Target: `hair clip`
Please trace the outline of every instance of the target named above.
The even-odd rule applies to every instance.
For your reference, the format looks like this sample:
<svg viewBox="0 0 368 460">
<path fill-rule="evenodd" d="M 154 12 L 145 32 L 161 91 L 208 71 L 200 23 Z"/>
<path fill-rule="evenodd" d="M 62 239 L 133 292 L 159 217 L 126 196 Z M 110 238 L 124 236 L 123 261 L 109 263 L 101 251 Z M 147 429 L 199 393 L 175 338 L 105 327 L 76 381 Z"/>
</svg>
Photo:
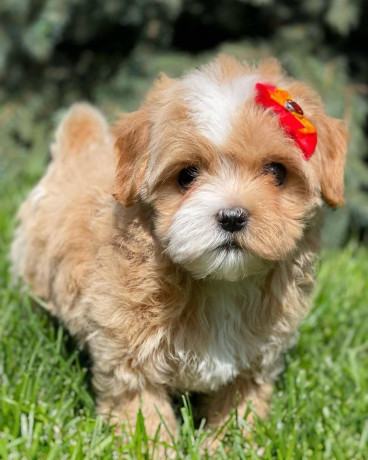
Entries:
<svg viewBox="0 0 368 460">
<path fill-rule="evenodd" d="M 317 134 L 314 125 L 305 117 L 302 109 L 292 98 L 289 92 L 272 85 L 259 83 L 255 84 L 256 92 L 255 102 L 266 108 L 270 108 L 274 113 L 278 115 L 280 124 L 285 131 L 295 142 L 303 152 L 305 160 L 308 160 L 313 154 L 315 150 L 317 142 Z"/>
</svg>

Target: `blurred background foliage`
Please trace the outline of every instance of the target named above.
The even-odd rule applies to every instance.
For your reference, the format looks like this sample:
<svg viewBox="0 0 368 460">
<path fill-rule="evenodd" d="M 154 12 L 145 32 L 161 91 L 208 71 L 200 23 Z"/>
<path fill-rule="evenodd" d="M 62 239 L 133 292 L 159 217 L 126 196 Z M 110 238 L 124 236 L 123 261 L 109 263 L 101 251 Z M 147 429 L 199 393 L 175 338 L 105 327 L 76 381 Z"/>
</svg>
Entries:
<svg viewBox="0 0 368 460">
<path fill-rule="evenodd" d="M 0 176 L 5 192 L 7 182 L 19 181 L 19 202 L 26 190 L 40 175 L 47 160 L 47 150 L 56 122 L 71 103 L 83 99 L 95 103 L 112 119 L 121 111 L 135 110 L 158 72 L 164 71 L 174 77 L 207 60 L 220 51 L 233 54 L 242 59 L 256 60 L 268 56 L 277 56 L 291 75 L 312 85 L 322 96 L 330 115 L 345 119 L 349 126 L 350 142 L 346 174 L 347 207 L 328 213 L 323 238 L 325 247 L 342 245 L 352 236 L 364 241 L 368 240 L 368 151 L 367 133 L 368 61 L 366 57 L 368 38 L 368 1 L 358 0 L 216 0 L 0 0 Z"/>
</svg>

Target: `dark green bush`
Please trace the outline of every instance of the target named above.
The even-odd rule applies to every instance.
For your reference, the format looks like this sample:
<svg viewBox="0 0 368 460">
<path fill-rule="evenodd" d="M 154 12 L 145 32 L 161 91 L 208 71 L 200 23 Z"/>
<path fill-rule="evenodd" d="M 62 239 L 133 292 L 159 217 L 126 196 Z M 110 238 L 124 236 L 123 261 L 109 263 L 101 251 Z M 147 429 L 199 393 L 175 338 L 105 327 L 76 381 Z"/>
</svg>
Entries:
<svg viewBox="0 0 368 460">
<path fill-rule="evenodd" d="M 60 110 L 78 99 L 88 99 L 102 107 L 109 116 L 120 110 L 131 110 L 136 107 L 156 75 L 163 70 L 174 76 L 207 59 L 219 49 L 236 54 L 241 58 L 254 59 L 269 55 L 277 56 L 292 75 L 308 82 L 320 92 L 331 115 L 346 118 L 350 132 L 350 144 L 346 175 L 347 208 L 330 214 L 325 228 L 325 241 L 334 245 L 343 243 L 352 234 L 364 239 L 368 233 L 368 184 L 367 119 L 368 65 L 365 55 L 368 38 L 368 3 L 363 1 L 333 0 L 311 0 L 304 2 L 292 0 L 109 0 L 98 2 L 87 0 L 3 0 L 0 4 L 0 112 L 1 156 L 0 175 L 20 173 L 21 165 L 19 161 L 31 152 L 44 160 L 51 131 Z"/>
</svg>

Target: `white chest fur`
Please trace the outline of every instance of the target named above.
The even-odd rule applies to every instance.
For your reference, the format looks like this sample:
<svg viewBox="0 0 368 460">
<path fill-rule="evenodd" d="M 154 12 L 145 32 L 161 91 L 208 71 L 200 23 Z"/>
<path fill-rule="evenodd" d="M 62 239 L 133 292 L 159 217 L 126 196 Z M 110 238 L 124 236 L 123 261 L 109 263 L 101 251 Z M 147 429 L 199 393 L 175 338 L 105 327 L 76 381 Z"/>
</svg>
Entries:
<svg viewBox="0 0 368 460">
<path fill-rule="evenodd" d="M 249 281 L 231 282 L 217 282 L 209 283 L 203 291 L 200 299 L 198 316 L 199 324 L 192 330 L 187 330 L 185 339 L 179 341 L 175 353 L 179 361 L 179 371 L 175 377 L 174 385 L 183 390 L 204 392 L 213 391 L 231 381 L 243 370 L 248 369 L 258 341 L 250 331 L 247 322 L 247 317 L 250 312 L 260 301 L 260 289 L 253 283 Z"/>
</svg>

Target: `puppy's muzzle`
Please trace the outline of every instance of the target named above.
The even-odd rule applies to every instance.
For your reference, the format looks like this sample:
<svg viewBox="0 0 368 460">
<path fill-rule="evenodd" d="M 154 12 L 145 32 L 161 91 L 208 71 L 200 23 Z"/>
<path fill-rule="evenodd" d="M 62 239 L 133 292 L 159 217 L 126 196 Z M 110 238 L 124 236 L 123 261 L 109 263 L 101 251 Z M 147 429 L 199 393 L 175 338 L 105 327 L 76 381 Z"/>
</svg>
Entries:
<svg viewBox="0 0 368 460">
<path fill-rule="evenodd" d="M 216 217 L 221 227 L 226 231 L 231 233 L 238 232 L 244 229 L 248 221 L 249 217 L 249 212 L 245 208 L 237 207 L 233 207 L 235 208 L 226 209 L 219 211 Z"/>
</svg>

